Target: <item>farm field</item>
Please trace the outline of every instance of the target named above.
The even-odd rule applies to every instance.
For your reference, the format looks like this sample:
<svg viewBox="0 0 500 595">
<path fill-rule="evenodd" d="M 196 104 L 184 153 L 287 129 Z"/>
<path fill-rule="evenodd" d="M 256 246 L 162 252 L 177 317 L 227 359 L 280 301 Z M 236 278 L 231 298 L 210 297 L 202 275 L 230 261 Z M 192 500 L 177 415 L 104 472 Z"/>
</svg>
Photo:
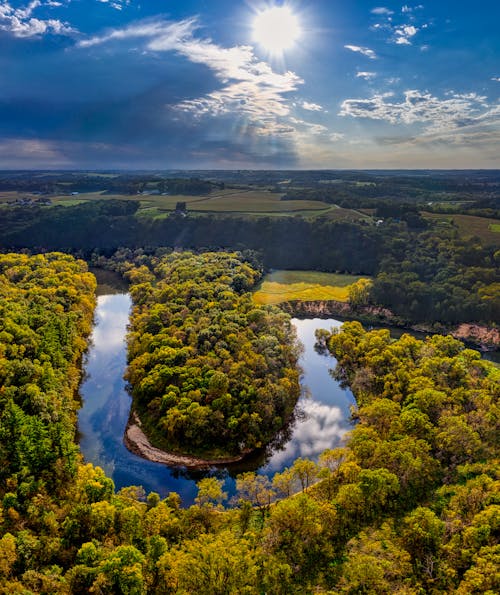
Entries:
<svg viewBox="0 0 500 595">
<path fill-rule="evenodd" d="M 458 214 L 448 215 L 435 213 L 423 212 L 422 216 L 428 219 L 445 224 L 454 224 L 462 236 L 476 236 L 480 238 L 482 242 L 488 245 L 496 245 L 500 246 L 500 224 L 498 220 L 489 218 Z"/>
<path fill-rule="evenodd" d="M 264 190 L 232 190 L 228 189 L 204 196 L 155 196 L 144 198 L 139 198 L 144 209 L 152 209 L 151 215 L 172 211 L 178 202 L 185 202 L 189 212 L 198 213 L 259 214 L 296 214 L 300 212 L 327 212 L 331 206 L 319 201 L 281 201 L 282 193 L 274 193 Z"/>
<path fill-rule="evenodd" d="M 69 194 L 43 195 L 43 198 L 49 198 L 52 205 L 57 206 L 72 206 L 94 200 L 109 200 L 114 199 L 139 201 L 140 205 L 138 212 L 139 216 L 155 218 L 164 218 L 174 211 L 178 202 L 186 203 L 187 210 L 194 215 L 201 215 L 211 213 L 234 215 L 269 216 L 293 216 L 314 217 L 321 216 L 333 220 L 356 220 L 365 219 L 372 220 L 369 216 L 360 212 L 313 200 L 301 200 L 285 201 L 281 200 L 283 193 L 270 192 L 264 189 L 225 189 L 206 195 L 194 195 L 108 194 L 100 191 Z M 28 199 L 36 202 L 42 196 L 24 192 L 0 192 L 0 203 L 12 203 L 20 199 Z"/>
<path fill-rule="evenodd" d="M 259 304 L 277 304 L 287 301 L 293 300 L 308 301 L 325 300 L 348 301 L 348 287 L 363 277 L 359 276 L 311 271 L 285 270 L 276 270 L 265 276 L 263 280 L 259 285 L 253 296 L 254 301 Z"/>
</svg>

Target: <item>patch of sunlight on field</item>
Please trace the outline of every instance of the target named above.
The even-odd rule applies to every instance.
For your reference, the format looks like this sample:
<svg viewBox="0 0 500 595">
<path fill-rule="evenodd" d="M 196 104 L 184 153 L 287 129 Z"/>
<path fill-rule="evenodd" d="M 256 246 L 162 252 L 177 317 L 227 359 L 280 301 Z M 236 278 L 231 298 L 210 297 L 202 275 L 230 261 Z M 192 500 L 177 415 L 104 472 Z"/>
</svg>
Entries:
<svg viewBox="0 0 500 595">
<path fill-rule="evenodd" d="M 496 223 L 494 224 L 490 224 L 490 230 L 494 232 L 495 233 L 500 233 L 500 223 Z"/>
<path fill-rule="evenodd" d="M 333 300 L 344 302 L 348 300 L 349 286 L 363 277 L 358 276 L 310 271 L 274 271 L 264 278 L 253 296 L 254 301 L 259 304 L 278 304 L 282 302 L 294 300 L 306 301 Z"/>
</svg>

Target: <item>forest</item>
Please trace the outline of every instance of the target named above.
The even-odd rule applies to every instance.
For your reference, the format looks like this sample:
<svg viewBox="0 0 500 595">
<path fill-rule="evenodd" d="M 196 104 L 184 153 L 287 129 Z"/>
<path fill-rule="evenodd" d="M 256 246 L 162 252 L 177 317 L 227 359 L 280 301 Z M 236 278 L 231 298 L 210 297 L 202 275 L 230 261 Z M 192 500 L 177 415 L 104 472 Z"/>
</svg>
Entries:
<svg viewBox="0 0 500 595">
<path fill-rule="evenodd" d="M 140 267 L 132 265 L 124 272 L 131 282 L 130 292 L 134 304 L 128 341 L 129 364 L 126 377 L 130 383 L 136 411 L 154 444 L 169 451 L 201 455 L 211 459 L 240 454 L 265 446 L 288 421 L 300 393 L 297 365 L 299 352 L 288 315 L 271 306 L 255 306 L 250 293 L 261 274 L 237 253 L 205 253 L 196 255 L 188 251 L 151 259 Z"/>
<path fill-rule="evenodd" d="M 138 202 L 108 199 L 65 207 L 4 208 L 0 222 L 0 246 L 4 249 L 61 250 L 90 258 L 95 254 L 111 255 L 120 247 L 144 250 L 151 254 L 159 247 L 205 250 L 254 250 L 260 253 L 263 265 L 267 268 L 328 271 L 374 276 L 374 282 L 369 303 L 389 308 L 406 323 L 439 323 L 446 326 L 464 322 L 494 323 L 500 319 L 500 246 L 484 242 L 480 237 L 460 234 L 456 228 L 433 225 L 413 228 L 396 216 L 387 218 L 380 227 L 363 222 L 329 220 L 325 218 L 228 216 L 213 214 L 201 216 L 183 216 L 174 214 L 162 219 L 150 219 L 137 216 Z M 419 217 L 413 210 L 406 210 L 407 216 Z"/>
<path fill-rule="evenodd" d="M 0 594 L 152 594 L 367 593 L 416 595 L 422 593 L 492 594 L 499 591 L 500 479 L 498 472 L 500 371 L 452 337 L 433 336 L 421 341 L 406 334 L 394 342 L 386 330 L 366 332 L 358 322 L 346 323 L 340 331 L 318 331 L 318 347 L 330 351 L 339 361 L 334 374 L 353 389 L 357 404 L 353 413 L 356 423 L 344 447 L 325 451 L 317 463 L 302 458 L 271 479 L 247 471 L 236 479 L 237 497 L 227 504 L 221 481 L 211 476 L 199 481 L 196 504 L 186 509 L 175 492 L 163 499 L 132 485 L 115 492 L 113 483 L 100 468 L 82 462 L 75 439 L 76 390 L 80 376 L 79 365 L 91 324 L 95 284 L 84 263 L 64 254 L 31 255 L 8 254 L 1 257 L 1 439 Z M 159 280 L 153 285 L 153 271 L 146 265 L 129 270 L 137 305 L 143 298 L 151 331 L 162 331 L 161 316 L 177 316 L 159 307 L 156 318 L 148 302 L 148 291 L 158 291 L 167 272 L 181 282 L 192 255 L 168 255 L 156 263 Z M 212 270 L 223 301 L 238 301 L 256 273 L 248 264 L 232 255 L 205 255 L 210 266 L 199 271 L 202 286 L 204 270 Z M 219 265 L 232 263 L 240 274 L 221 281 Z M 232 293 L 227 284 L 236 284 Z"/>
<path fill-rule="evenodd" d="M 431 208 L 498 216 L 498 180 L 472 171 L 459 183 L 453 174 L 402 176 L 392 189 L 390 176 L 381 172 L 290 172 L 289 199 L 305 195 L 373 211 L 373 217 L 352 221 L 296 215 L 285 217 L 176 213 L 158 219 L 141 216 L 136 198 L 95 200 L 71 206 L 2 206 L 0 222 L 0 366 L 0 594 L 156 594 L 365 593 L 491 595 L 500 591 L 499 370 L 450 336 L 432 336 L 423 341 L 407 335 L 394 342 L 387 331 L 365 331 L 359 323 L 347 322 L 340 331 L 318 332 L 318 348 L 335 355 L 339 367 L 332 373 L 354 392 L 353 428 L 343 447 L 324 451 L 317 462 L 302 458 L 271 478 L 247 471 L 236 478 L 236 497 L 229 499 L 216 475 L 199 480 L 196 502 L 188 508 L 174 492 L 163 498 L 133 485 L 117 491 L 102 469 L 81 460 L 76 424 L 82 359 L 92 325 L 96 282 L 85 261 L 114 268 L 129 280 L 134 306 L 129 337 L 129 376 L 135 407 L 152 442 L 172 451 L 232 456 L 265 445 L 288 420 L 298 395 L 297 351 L 287 316 L 273 307 L 256 307 L 248 295 L 264 271 L 272 268 L 327 271 L 372 277 L 367 304 L 389 308 L 404 324 L 419 323 L 441 330 L 464 320 L 494 326 L 500 319 L 499 244 L 421 216 L 421 206 L 431 196 L 442 201 Z M 284 172 L 213 172 L 208 183 L 198 184 L 201 173 L 187 176 L 110 176 L 108 192 L 170 191 L 202 194 L 229 184 L 265 184 L 281 191 Z M 98 176 L 41 174 L 35 182 L 21 173 L 3 180 L 22 191 L 58 191 L 99 186 Z"/>
</svg>

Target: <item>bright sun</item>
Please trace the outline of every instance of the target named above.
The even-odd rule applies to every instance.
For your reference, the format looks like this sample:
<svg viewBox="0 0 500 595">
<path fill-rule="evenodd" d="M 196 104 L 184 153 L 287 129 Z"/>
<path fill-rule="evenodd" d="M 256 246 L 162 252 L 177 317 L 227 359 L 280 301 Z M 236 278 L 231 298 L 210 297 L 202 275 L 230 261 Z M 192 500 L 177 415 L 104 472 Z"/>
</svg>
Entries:
<svg viewBox="0 0 500 595">
<path fill-rule="evenodd" d="M 288 6 L 274 6 L 263 10 L 256 15 L 253 24 L 253 40 L 270 53 L 276 55 L 282 54 L 285 50 L 290 49 L 301 36 L 302 31 L 298 18 Z"/>
</svg>

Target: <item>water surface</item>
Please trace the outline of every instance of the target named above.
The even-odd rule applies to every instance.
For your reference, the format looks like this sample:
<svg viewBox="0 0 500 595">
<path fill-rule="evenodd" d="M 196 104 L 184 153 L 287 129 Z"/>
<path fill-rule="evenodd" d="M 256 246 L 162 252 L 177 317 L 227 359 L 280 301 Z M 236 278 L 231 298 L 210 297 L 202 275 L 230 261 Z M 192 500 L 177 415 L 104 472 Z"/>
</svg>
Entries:
<svg viewBox="0 0 500 595">
<path fill-rule="evenodd" d="M 81 387 L 83 405 L 79 415 L 80 446 L 85 460 L 101 466 L 113 480 L 117 489 L 131 485 L 142 485 L 147 492 L 156 491 L 163 497 L 171 491 L 179 492 L 185 505 L 192 503 L 197 492 L 195 482 L 207 472 L 186 472 L 148 461 L 128 451 L 122 441 L 129 414 L 131 402 L 123 376 L 126 365 L 126 345 L 125 340 L 131 302 L 127 293 L 99 295 L 91 344 L 85 364 L 86 377 Z M 272 474 L 289 466 L 300 456 L 316 459 L 324 449 L 338 446 L 349 426 L 350 407 L 354 402 L 351 392 L 341 388 L 328 372 L 335 366 L 335 358 L 317 353 L 314 348 L 316 328 L 328 328 L 341 325 L 339 321 L 315 319 L 302 320 L 294 319 L 293 323 L 304 348 L 301 364 L 303 371 L 302 384 L 305 393 L 299 400 L 297 417 L 284 436 L 281 444 L 275 444 L 254 461 L 227 471 L 216 470 L 217 475 L 227 478 L 225 489 L 231 494 L 234 490 L 234 481 L 230 476 L 244 469 L 257 468 L 263 473 Z"/>
</svg>

